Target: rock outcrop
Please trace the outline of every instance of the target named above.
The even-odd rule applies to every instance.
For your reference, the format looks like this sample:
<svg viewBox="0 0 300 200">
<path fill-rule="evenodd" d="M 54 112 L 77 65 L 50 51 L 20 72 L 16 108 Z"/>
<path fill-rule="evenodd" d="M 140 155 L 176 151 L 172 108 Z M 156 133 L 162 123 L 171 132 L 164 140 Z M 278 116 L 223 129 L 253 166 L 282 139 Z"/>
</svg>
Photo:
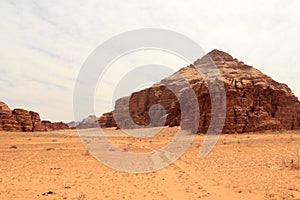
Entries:
<svg viewBox="0 0 300 200">
<path fill-rule="evenodd" d="M 78 121 L 70 121 L 72 122 L 68 122 L 67 124 L 69 128 L 75 128 L 81 123 Z"/>
<path fill-rule="evenodd" d="M 52 123 L 48 121 L 41 121 L 39 114 L 35 112 L 22 109 L 17 109 L 11 110 L 5 103 L 1 102 L 0 103 L 0 131 L 18 131 L 27 132 L 48 131 L 55 130 L 68 129 L 68 127 L 65 123 L 61 122 Z"/>
<path fill-rule="evenodd" d="M 292 92 L 287 85 L 274 81 L 273 79 L 254 68 L 245 64 L 226 53 L 218 50 L 214 50 L 202 58 L 194 62 L 194 64 L 183 68 L 174 74 L 149 88 L 131 94 L 131 96 L 122 98 L 116 101 L 115 108 L 113 112 L 103 114 L 99 119 L 99 124 L 103 127 L 117 127 L 116 120 L 121 128 L 134 128 L 135 124 L 145 126 L 153 126 L 160 125 L 173 126 L 179 126 L 181 122 L 181 110 L 183 107 L 192 113 L 195 108 L 193 102 L 185 103 L 191 105 L 180 105 L 178 100 L 174 93 L 177 87 L 179 93 L 184 90 L 182 76 L 186 80 L 193 89 L 197 97 L 200 113 L 200 120 L 197 132 L 202 133 L 206 133 L 211 121 L 211 100 L 207 85 L 207 81 L 197 72 L 197 68 L 205 68 L 209 71 L 212 61 L 219 70 L 221 75 L 221 80 L 218 80 L 214 75 L 210 75 L 210 80 L 223 81 L 226 94 L 226 115 L 223 133 L 237 133 L 252 132 L 268 130 L 291 130 L 300 128 L 300 104 L 297 98 Z M 165 86 L 175 86 L 173 92 Z M 151 116 L 155 116 L 151 119 L 157 119 L 156 122 L 150 122 Z M 164 109 L 160 107 L 152 108 L 157 104 L 161 105 Z"/>
<path fill-rule="evenodd" d="M 80 129 L 84 129 L 93 128 L 99 127 L 98 119 L 95 115 L 91 115 L 85 118 L 80 122 L 76 125 L 76 128 Z"/>
<path fill-rule="evenodd" d="M 102 114 L 102 115 L 98 120 L 100 127 L 105 127 L 103 128 L 110 127 L 117 127 L 117 125 L 113 117 L 112 112 L 110 112 L 106 113 Z"/>
<path fill-rule="evenodd" d="M 41 122 L 44 128 L 43 132 L 44 131 L 58 130 L 69 129 L 69 127 L 66 123 L 62 122 L 52 122 L 44 120 L 44 121 Z"/>
</svg>

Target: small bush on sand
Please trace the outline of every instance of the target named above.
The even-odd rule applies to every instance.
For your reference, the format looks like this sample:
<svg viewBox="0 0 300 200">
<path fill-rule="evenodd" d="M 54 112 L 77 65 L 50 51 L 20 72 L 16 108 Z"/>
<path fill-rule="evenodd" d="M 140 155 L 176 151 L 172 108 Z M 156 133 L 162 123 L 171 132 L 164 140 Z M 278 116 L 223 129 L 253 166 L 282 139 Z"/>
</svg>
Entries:
<svg viewBox="0 0 300 200">
<path fill-rule="evenodd" d="M 283 158 L 282 161 L 283 166 L 286 167 L 293 169 L 296 169 L 300 170 L 300 155 L 298 149 L 297 152 L 291 157 L 293 158 Z"/>
<path fill-rule="evenodd" d="M 86 199 L 86 195 L 82 193 L 80 193 L 77 199 L 78 200 L 85 200 Z"/>
</svg>

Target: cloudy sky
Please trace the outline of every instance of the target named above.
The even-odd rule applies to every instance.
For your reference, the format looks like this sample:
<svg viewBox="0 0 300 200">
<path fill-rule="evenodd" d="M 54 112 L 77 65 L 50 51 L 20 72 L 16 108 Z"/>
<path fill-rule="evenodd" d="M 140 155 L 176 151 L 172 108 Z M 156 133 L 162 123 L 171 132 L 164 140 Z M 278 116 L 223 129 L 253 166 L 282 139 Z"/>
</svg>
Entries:
<svg viewBox="0 0 300 200">
<path fill-rule="evenodd" d="M 300 96 L 299 80 L 300 74 L 300 42 L 299 38 L 300 32 L 300 1 L 292 0 L 242 0 L 238 1 L 234 0 L 191 0 L 187 1 L 181 0 L 166 1 L 160 0 L 143 1 L 139 0 L 112 0 L 108 1 L 96 0 L 80 1 L 66 0 L 62 1 L 50 0 L 35 1 L 31 0 L 18 1 L 8 0 L 0 0 L 0 99 L 13 108 L 18 107 L 38 111 L 43 119 L 70 121 L 73 119 L 73 91 L 77 76 L 82 65 L 92 51 L 103 42 L 114 36 L 123 32 L 141 28 L 160 28 L 172 30 L 185 35 L 198 43 L 207 52 L 215 48 L 227 52 L 248 64 L 256 67 L 279 82 L 287 83 L 296 95 Z M 106 103 L 96 114 L 110 110 L 110 102 Z"/>
</svg>

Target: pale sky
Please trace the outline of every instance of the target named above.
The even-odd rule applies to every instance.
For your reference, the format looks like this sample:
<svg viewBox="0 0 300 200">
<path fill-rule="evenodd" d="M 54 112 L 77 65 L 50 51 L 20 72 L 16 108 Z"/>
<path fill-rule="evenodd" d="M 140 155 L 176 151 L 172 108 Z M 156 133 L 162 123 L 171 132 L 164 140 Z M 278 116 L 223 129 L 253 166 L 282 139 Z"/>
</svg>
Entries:
<svg viewBox="0 0 300 200">
<path fill-rule="evenodd" d="M 133 0 L 86 1 L 60 0 L 20 1 L 0 0 L 0 99 L 8 104 L 11 108 L 20 107 L 39 112 L 42 118 L 57 121 L 73 121 L 73 91 L 75 82 L 81 66 L 88 56 L 98 45 L 114 36 L 126 31 L 142 28 L 159 28 L 172 30 L 185 35 L 195 41 L 207 52 L 216 49 L 225 51 L 248 64 L 257 68 L 277 81 L 286 83 L 299 98 L 300 94 L 299 80 L 300 46 L 300 1 L 294 0 L 225 0 L 188 0 L 153 0 L 149 1 Z M 98 116 L 103 112 L 112 109 L 109 104 L 96 110 Z"/>
</svg>

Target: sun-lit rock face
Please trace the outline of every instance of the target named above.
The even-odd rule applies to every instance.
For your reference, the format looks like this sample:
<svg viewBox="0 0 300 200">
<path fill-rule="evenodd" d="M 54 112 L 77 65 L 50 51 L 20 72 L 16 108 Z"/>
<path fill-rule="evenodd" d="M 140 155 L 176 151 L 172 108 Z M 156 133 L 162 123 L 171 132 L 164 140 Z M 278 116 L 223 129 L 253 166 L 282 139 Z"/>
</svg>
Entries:
<svg viewBox="0 0 300 200">
<path fill-rule="evenodd" d="M 39 114 L 35 112 L 22 109 L 17 109 L 11 110 L 4 102 L 0 102 L 0 130 L 7 131 L 19 131 L 28 132 L 43 131 L 56 130 L 67 129 L 68 127 L 67 125 L 61 122 L 57 123 L 44 123 L 44 121 L 41 121 Z"/>
<path fill-rule="evenodd" d="M 184 88 L 184 82 L 186 79 L 194 90 L 198 100 L 200 113 L 200 120 L 197 132 L 205 133 L 210 125 L 211 117 L 211 100 L 207 85 L 207 81 L 213 80 L 223 81 L 226 94 L 226 116 L 223 133 L 239 133 L 260 131 L 267 130 L 287 130 L 298 129 L 300 125 L 300 104 L 297 98 L 292 92 L 286 84 L 278 83 L 268 76 L 256 69 L 243 63 L 224 52 L 217 50 L 213 50 L 208 54 L 194 62 L 194 64 L 181 69 L 174 74 L 149 88 L 131 94 L 131 96 L 122 98 L 116 101 L 115 108 L 113 112 L 118 118 L 118 125 L 121 128 L 134 128 L 135 126 L 128 117 L 125 112 L 129 112 L 134 123 L 140 125 L 149 126 L 151 114 L 158 121 L 166 120 L 164 125 L 171 126 L 176 126 L 180 125 L 181 119 L 181 109 L 185 109 L 193 115 L 193 111 L 196 107 L 189 107 L 186 105 L 180 105 L 178 99 L 173 92 L 168 89 L 170 85 L 171 87 L 180 93 Z M 210 80 L 205 79 L 198 73 L 197 68 L 202 68 L 210 69 L 212 62 L 219 69 L 221 76 L 220 80 L 213 74 L 209 75 Z M 117 126 L 114 118 L 112 112 L 105 114 L 99 118 L 99 122 L 102 127 L 112 127 Z M 153 104 L 159 104 L 164 107 L 166 113 L 163 113 L 161 108 L 156 109 L 150 109 Z M 189 127 L 189 122 L 182 123 Z M 153 123 L 150 125 L 155 126 L 157 124 Z M 193 126 L 191 122 L 190 126 Z"/>
</svg>

